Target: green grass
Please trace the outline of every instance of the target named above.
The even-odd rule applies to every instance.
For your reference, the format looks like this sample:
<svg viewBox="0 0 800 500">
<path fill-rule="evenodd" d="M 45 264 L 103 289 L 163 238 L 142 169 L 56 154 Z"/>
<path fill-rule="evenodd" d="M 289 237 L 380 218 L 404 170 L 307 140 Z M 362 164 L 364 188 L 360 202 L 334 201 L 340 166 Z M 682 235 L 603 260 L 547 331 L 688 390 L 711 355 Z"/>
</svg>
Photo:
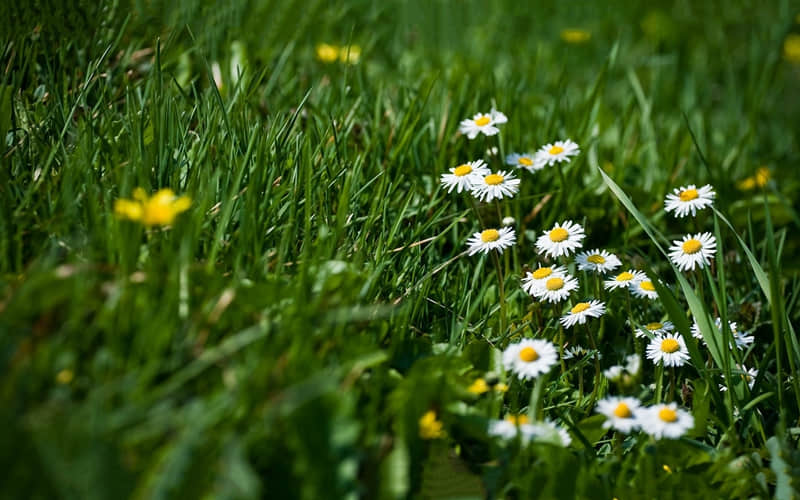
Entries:
<svg viewBox="0 0 800 500">
<path fill-rule="evenodd" d="M 8 498 L 735 498 L 800 496 L 800 346 L 796 332 L 800 253 L 797 165 L 800 67 L 782 56 L 786 34 L 799 33 L 798 6 L 783 0 L 755 8 L 748 2 L 605 3 L 436 1 L 235 1 L 216 6 L 197 1 L 117 1 L 103 6 L 76 1 L 0 6 L 0 330 L 0 469 Z M 663 282 L 657 301 L 628 303 L 624 294 L 604 294 L 610 313 L 594 324 L 605 369 L 635 351 L 631 328 L 658 319 L 671 319 L 688 341 L 692 363 L 660 377 L 653 363 L 643 358 L 641 375 L 622 388 L 600 377 L 597 396 L 628 393 L 648 404 L 671 399 L 692 412 L 697 425 L 682 439 L 655 441 L 638 432 L 623 440 L 603 428 L 590 400 L 595 372 L 594 357 L 571 361 L 538 382 L 522 382 L 501 371 L 500 351 L 523 336 L 553 339 L 559 332 L 552 308 L 533 301 L 520 287 L 523 270 L 543 262 L 533 246 L 538 234 L 569 218 L 586 227 L 586 249 L 601 247 Z M 531 150 L 569 136 L 583 152 L 564 168 L 521 173 L 521 193 L 498 205 L 477 206 L 439 187 L 441 173 L 496 146 L 503 152 Z M 130 197 L 137 186 L 151 193 L 167 186 L 193 203 L 169 228 L 147 227 L 114 217 L 114 200 Z M 572 446 L 502 444 L 486 434 L 489 419 L 524 412 L 546 417 L 571 432 Z M 702 229 L 718 236 L 714 267 L 702 273 L 678 273 L 663 253 L 673 239 Z M 519 242 L 499 260 L 463 254 L 468 236 L 481 229 L 478 216 L 488 225 L 513 216 Z M 717 191 L 715 209 L 690 220 L 663 213 L 664 195 L 688 183 L 711 183 Z M 494 106 L 510 117 L 498 136 L 470 141 L 457 133 L 459 121 Z M 359 44 L 359 64 L 323 63 L 314 57 L 317 43 Z M 732 332 L 712 326 L 715 317 L 736 322 L 757 339 L 749 352 L 724 348 Z M 435 410 L 447 436 L 421 440 L 417 422 L 427 410 Z M 499 377 L 510 389 L 475 397 L 466 390 L 477 377 Z M 736 187 L 764 165 L 772 178 L 761 190 Z M 579 45 L 558 37 L 563 28 L 585 28 L 592 37 Z M 739 363 L 760 370 L 752 391 L 735 374 Z M 708 348 L 687 332 L 696 317 Z M 594 279 L 578 272 L 584 294 L 594 293 Z"/>
</svg>

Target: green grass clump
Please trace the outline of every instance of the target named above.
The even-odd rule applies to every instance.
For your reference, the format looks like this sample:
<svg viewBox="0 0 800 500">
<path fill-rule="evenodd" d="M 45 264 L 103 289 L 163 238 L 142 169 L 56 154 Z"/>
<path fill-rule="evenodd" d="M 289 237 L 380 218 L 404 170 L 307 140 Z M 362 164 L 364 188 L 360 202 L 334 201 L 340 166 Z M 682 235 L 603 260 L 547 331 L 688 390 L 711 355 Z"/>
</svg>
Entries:
<svg viewBox="0 0 800 500">
<path fill-rule="evenodd" d="M 800 344 L 796 333 L 800 239 L 797 118 L 800 114 L 797 6 L 785 0 L 755 7 L 749 2 L 563 3 L 412 1 L 143 1 L 87 2 L 12 2 L 0 8 L 0 420 L 0 469 L 8 498 L 739 498 L 800 496 Z M 500 203 L 480 204 L 440 188 L 440 175 L 465 161 L 482 158 L 496 171 L 506 153 L 528 151 L 569 136 L 582 150 L 570 163 L 532 173 L 519 170 L 520 193 Z M 658 281 L 658 300 L 628 300 L 624 292 L 607 293 L 570 259 L 546 260 L 534 250 L 536 237 L 566 219 L 586 228 L 584 249 L 605 248 Z M 609 309 L 602 319 L 562 334 L 557 318 L 567 311 L 531 299 L 519 286 L 525 271 L 549 263 L 565 263 L 580 280 L 580 295 L 602 298 Z M 610 432 L 595 410 L 595 400 L 625 393 L 648 405 L 670 400 L 692 414 L 695 425 L 679 440 Z M 687 341 L 690 362 L 674 370 L 641 358 L 641 372 L 616 384 L 601 373 L 644 347 L 632 332 L 650 321 L 670 320 Z M 521 381 L 502 368 L 502 350 L 525 337 L 590 348 L 533 381 Z M 487 433 L 491 422 L 508 414 L 548 420 L 568 432 L 571 443 L 503 441 Z M 671 241 L 702 230 L 718 240 L 712 266 L 693 273 L 680 273 L 665 255 Z M 715 207 L 685 220 L 663 212 L 664 197 L 675 188 L 692 183 L 715 187 Z M 465 255 L 467 238 L 510 216 L 518 241 L 499 258 Z M 494 107 L 509 116 L 499 135 L 468 140 L 458 133 L 459 121 Z M 756 340 L 746 350 L 730 349 L 730 320 Z M 140 202 L 163 188 L 191 202 L 179 211 L 170 196 L 145 208 Z M 742 379 L 739 364 L 759 371 L 752 388 Z M 340 48 L 327 63 L 319 44 Z M 689 333 L 695 320 L 706 344 Z"/>
</svg>

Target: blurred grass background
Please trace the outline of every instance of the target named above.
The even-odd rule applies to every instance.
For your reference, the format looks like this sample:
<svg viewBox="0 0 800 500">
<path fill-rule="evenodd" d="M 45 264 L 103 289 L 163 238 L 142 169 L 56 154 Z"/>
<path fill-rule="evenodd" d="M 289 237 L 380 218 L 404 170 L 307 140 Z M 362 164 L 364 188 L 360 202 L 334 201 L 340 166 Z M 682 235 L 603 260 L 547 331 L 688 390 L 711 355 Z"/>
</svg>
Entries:
<svg viewBox="0 0 800 500">
<path fill-rule="evenodd" d="M 498 288 L 479 260 L 460 259 L 440 269 L 477 227 L 462 202 L 438 190 L 438 174 L 487 148 L 456 136 L 458 120 L 495 105 L 511 118 L 501 133 L 503 151 L 530 149 L 569 136 L 587 151 L 567 170 L 570 191 L 561 193 L 554 173 L 524 180 L 521 194 L 503 208 L 516 219 L 523 244 L 512 257 L 517 269 L 533 263 L 532 234 L 560 219 L 575 218 L 587 226 L 592 246 L 610 246 L 632 260 L 657 255 L 586 159 L 592 155 L 644 212 L 676 234 L 682 225 L 660 217 L 663 195 L 681 183 L 712 183 L 721 207 L 760 255 L 766 205 L 777 228 L 790 318 L 798 295 L 797 180 L 800 63 L 786 42 L 800 32 L 798 5 L 787 1 L 566 2 L 392 1 L 124 1 L 91 3 L 75 0 L 5 3 L 0 63 L 0 365 L 2 494 L 9 498 L 327 498 L 500 495 L 609 498 L 616 491 L 728 491 L 729 496 L 759 493 L 765 466 L 739 478 L 710 459 L 671 482 L 656 463 L 626 471 L 598 462 L 590 451 L 550 452 L 529 470 L 509 456 L 491 463 L 488 445 L 462 424 L 460 459 L 417 438 L 416 419 L 429 408 L 458 403 L 473 374 L 490 368 L 489 344 L 505 339 L 491 318 Z M 137 188 L 170 187 L 193 198 L 193 207 L 168 230 L 146 230 L 113 217 L 113 201 Z M 733 266 L 731 299 L 744 310 L 757 302 L 754 276 Z M 358 64 L 323 63 L 315 55 L 318 43 L 361 46 Z M 739 185 L 763 166 L 772 179 L 763 191 Z M 772 428 L 781 412 L 798 413 L 768 400 L 762 418 Z M 528 304 L 520 292 L 512 294 L 511 318 L 522 319 Z M 759 437 L 748 435 L 737 453 L 765 451 Z M 686 458 L 689 451 L 671 443 L 660 452 Z M 555 196 L 536 214 L 532 208 L 549 195 Z"/>
</svg>

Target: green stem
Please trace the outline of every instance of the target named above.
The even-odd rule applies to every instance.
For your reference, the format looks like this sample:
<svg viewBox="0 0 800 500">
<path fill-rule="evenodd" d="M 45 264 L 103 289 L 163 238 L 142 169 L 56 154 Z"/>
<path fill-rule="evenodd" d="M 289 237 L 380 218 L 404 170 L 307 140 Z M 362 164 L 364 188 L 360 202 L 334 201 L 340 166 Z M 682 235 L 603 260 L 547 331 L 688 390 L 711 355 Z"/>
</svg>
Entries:
<svg viewBox="0 0 800 500">
<path fill-rule="evenodd" d="M 599 360 L 599 351 L 593 334 L 587 323 L 585 324 L 590 344 L 594 352 L 594 356 L 595 374 L 592 393 L 589 406 L 593 406 L 594 402 L 596 401 L 599 389 L 601 370 Z"/>
<path fill-rule="evenodd" d="M 504 277 L 502 268 L 496 251 L 491 251 L 493 259 L 495 264 L 498 281 L 498 286 L 500 306 L 500 326 L 499 330 L 501 335 L 505 335 L 506 323 L 506 305 L 504 285 Z"/>
</svg>

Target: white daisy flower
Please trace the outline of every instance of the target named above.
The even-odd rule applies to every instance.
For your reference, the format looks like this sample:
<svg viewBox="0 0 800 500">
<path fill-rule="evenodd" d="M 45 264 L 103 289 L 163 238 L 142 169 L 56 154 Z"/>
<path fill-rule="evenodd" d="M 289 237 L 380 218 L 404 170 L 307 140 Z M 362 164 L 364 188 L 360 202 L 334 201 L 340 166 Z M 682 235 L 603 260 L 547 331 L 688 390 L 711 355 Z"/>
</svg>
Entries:
<svg viewBox="0 0 800 500">
<path fill-rule="evenodd" d="M 603 315 L 606 310 L 604 303 L 597 300 L 593 300 L 586 302 L 581 302 L 572 307 L 570 311 L 567 315 L 561 317 L 560 321 L 565 328 L 570 328 L 577 323 L 578 324 L 585 324 L 588 318 L 597 318 Z"/>
<path fill-rule="evenodd" d="M 543 168 L 543 165 L 537 165 L 535 162 L 535 155 L 527 153 L 520 154 L 518 153 L 513 153 L 506 156 L 506 164 L 519 168 L 523 168 L 532 173 Z"/>
<path fill-rule="evenodd" d="M 739 376 L 747 383 L 748 387 L 752 390 L 758 375 L 758 370 L 754 368 L 748 369 L 743 366 L 737 365 L 737 371 L 732 372 L 734 376 Z M 728 389 L 727 385 L 720 384 L 718 388 L 722 391 L 727 391 Z M 723 373 L 723 379 L 725 376 Z"/>
<path fill-rule="evenodd" d="M 745 332 L 740 332 L 736 322 L 729 322 L 729 329 L 731 333 L 734 344 L 738 349 L 743 350 L 750 346 L 754 341 L 754 335 L 749 335 Z M 699 325 L 695 319 L 691 328 L 692 336 L 697 339 L 702 340 L 704 344 L 707 344 L 704 339 L 700 330 Z M 721 332 L 722 326 L 721 320 L 718 316 L 715 320 L 716 329 Z"/>
<path fill-rule="evenodd" d="M 470 256 L 480 252 L 485 254 L 492 250 L 496 249 L 501 253 L 507 248 L 515 244 L 516 237 L 514 229 L 510 227 L 502 227 L 498 229 L 488 229 L 474 233 L 467 243 L 469 246 L 469 254 Z"/>
<path fill-rule="evenodd" d="M 624 370 L 624 367 L 620 365 L 614 365 L 603 371 L 604 376 L 613 382 L 618 382 L 623 374 Z"/>
<path fill-rule="evenodd" d="M 579 225 L 569 220 L 563 223 L 558 223 L 549 231 L 539 237 L 536 242 L 536 248 L 539 253 L 543 253 L 550 257 L 568 256 L 582 246 L 582 242 L 585 237 L 584 229 Z"/>
<path fill-rule="evenodd" d="M 640 424 L 643 431 L 657 439 L 667 438 L 674 439 L 681 437 L 694 426 L 694 420 L 692 415 L 688 412 L 678 408 L 676 403 L 660 404 L 641 410 Z"/>
<path fill-rule="evenodd" d="M 502 355 L 502 360 L 504 368 L 514 373 L 521 379 L 525 380 L 535 378 L 541 374 L 547 373 L 558 361 L 558 356 L 557 351 L 554 345 L 548 341 L 537 339 L 524 339 L 519 342 L 514 344 L 510 344 L 504 351 Z"/>
<path fill-rule="evenodd" d="M 637 417 L 642 408 L 641 403 L 636 398 L 630 397 L 610 397 L 597 402 L 596 412 L 605 416 L 607 420 L 603 424 L 603 428 L 611 428 L 627 434 L 639 427 L 640 423 Z"/>
<path fill-rule="evenodd" d="M 544 145 L 536 152 L 535 162 L 538 168 L 542 168 L 545 166 L 551 166 L 558 162 L 569 162 L 572 156 L 577 156 L 580 152 L 579 146 L 569 139 L 566 140 Z"/>
<path fill-rule="evenodd" d="M 690 211 L 692 216 L 696 216 L 696 212 L 712 205 L 715 194 L 713 189 L 709 184 L 698 188 L 694 184 L 675 189 L 672 194 L 667 195 L 665 202 L 665 210 L 668 212 L 673 212 L 676 217 L 686 217 Z"/>
<path fill-rule="evenodd" d="M 538 286 L 533 289 L 533 295 L 538 299 L 555 304 L 568 298 L 571 292 L 578 288 L 578 281 L 573 277 L 566 274 L 562 276 L 555 276 L 547 278 L 543 286 Z"/>
<path fill-rule="evenodd" d="M 592 356 L 596 355 L 598 359 L 602 359 L 602 353 L 583 347 L 584 346 L 574 345 L 576 346 L 571 346 L 563 350 L 562 359 L 569 360 L 575 358 L 582 358 L 586 356 L 592 355 Z"/>
<path fill-rule="evenodd" d="M 626 362 L 624 366 L 620 365 L 615 365 L 610 367 L 603 371 L 604 376 L 613 382 L 619 382 L 625 373 L 634 377 L 638 375 L 641 367 L 641 358 L 636 354 L 632 354 L 625 357 Z"/>
<path fill-rule="evenodd" d="M 675 328 L 673 323 L 669 321 L 664 321 L 663 323 L 659 322 L 654 322 L 646 324 L 643 328 L 637 329 L 634 333 L 637 338 L 646 337 L 651 337 L 661 335 L 665 335 L 675 330 Z"/>
<path fill-rule="evenodd" d="M 541 267 L 541 266 L 532 272 L 527 272 L 525 277 L 522 280 L 522 287 L 525 292 L 531 295 L 535 295 L 534 290 L 537 288 L 545 286 L 547 279 L 554 277 L 563 277 L 567 275 L 567 269 L 562 266 L 553 266 Z"/>
<path fill-rule="evenodd" d="M 591 251 L 579 253 L 576 257 L 576 261 L 579 270 L 596 272 L 602 274 L 614 271 L 621 266 L 620 260 L 613 254 L 601 249 L 596 249 Z"/>
<path fill-rule="evenodd" d="M 533 429 L 529 422 L 527 415 L 521 415 L 517 416 L 511 415 L 507 415 L 503 420 L 493 420 L 489 422 L 488 432 L 489 436 L 498 437 L 505 440 L 510 440 L 514 439 L 519 435 L 526 443 L 533 434 Z"/>
<path fill-rule="evenodd" d="M 571 438 L 568 432 L 564 429 L 547 420 L 531 424 L 522 432 L 530 433 L 530 438 L 539 443 L 547 443 L 563 447 L 568 447 L 571 443 Z"/>
<path fill-rule="evenodd" d="M 474 177 L 483 177 L 489 174 L 490 171 L 483 160 L 475 160 L 449 169 L 450 173 L 442 174 L 441 179 L 442 184 L 447 188 L 448 193 L 455 189 L 459 193 L 470 190 L 472 185 L 472 181 Z"/>
<path fill-rule="evenodd" d="M 684 340 L 680 334 L 676 333 L 671 333 L 663 336 L 655 336 L 651 341 L 647 348 L 647 358 L 652 360 L 656 364 L 660 361 L 666 366 L 671 366 L 678 367 L 684 365 L 689 358 L 689 354 Z"/>
<path fill-rule="evenodd" d="M 640 271 L 635 271 L 630 269 L 619 274 L 614 278 L 604 281 L 604 287 L 608 290 L 613 290 L 619 288 L 628 288 L 633 284 L 648 279 L 646 274 Z"/>
<path fill-rule="evenodd" d="M 644 279 L 635 283 L 631 283 L 629 286 L 632 293 L 638 298 L 657 299 L 658 295 L 656 291 L 652 281 L 648 279 Z"/>
<path fill-rule="evenodd" d="M 502 199 L 505 197 L 512 197 L 518 192 L 520 180 L 514 177 L 514 174 L 510 172 L 501 171 L 482 176 L 475 176 L 471 178 L 471 185 L 470 190 L 474 197 L 482 201 L 490 202 L 494 199 Z"/>
<path fill-rule="evenodd" d="M 689 234 L 684 236 L 681 240 L 673 240 L 669 255 L 674 264 L 682 271 L 693 270 L 696 268 L 702 268 L 710 264 L 710 260 L 713 256 L 716 248 L 716 241 L 714 236 L 707 232 L 693 235 Z"/>
<path fill-rule="evenodd" d="M 467 136 L 471 140 L 476 138 L 480 132 L 487 136 L 493 136 L 500 132 L 496 125 L 504 124 L 508 121 L 507 117 L 502 113 L 492 108 L 489 114 L 481 113 L 475 114 L 472 119 L 466 119 L 461 121 L 459 127 L 459 131 Z"/>
</svg>

